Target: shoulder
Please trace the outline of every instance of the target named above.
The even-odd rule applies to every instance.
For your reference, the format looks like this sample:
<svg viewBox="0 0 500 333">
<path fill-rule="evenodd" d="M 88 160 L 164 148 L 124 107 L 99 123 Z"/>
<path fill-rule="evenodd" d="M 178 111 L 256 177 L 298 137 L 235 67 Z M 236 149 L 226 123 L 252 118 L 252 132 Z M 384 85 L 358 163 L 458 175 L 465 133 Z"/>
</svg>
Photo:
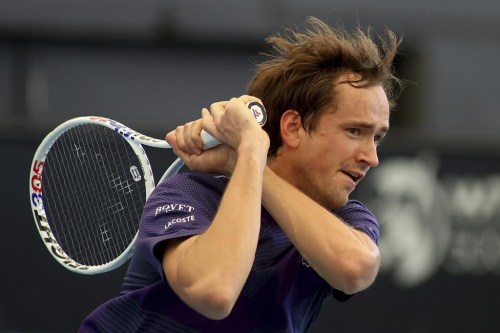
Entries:
<svg viewBox="0 0 500 333">
<path fill-rule="evenodd" d="M 361 202 L 357 200 L 349 200 L 343 207 L 339 208 L 333 210 L 333 213 L 343 220 L 347 224 L 354 228 L 366 232 L 377 244 L 379 237 L 379 225 L 377 220 L 374 214 L 370 211 L 366 205 Z"/>
<path fill-rule="evenodd" d="M 158 212 L 168 212 L 163 208 L 167 206 L 177 207 L 175 211 L 180 212 L 178 207 L 191 207 L 185 212 L 190 213 L 194 210 L 200 212 L 204 211 L 210 215 L 218 205 L 221 197 L 227 184 L 227 178 L 207 174 L 197 173 L 178 173 L 166 179 L 162 183 L 158 184 L 148 199 L 144 208 L 143 218 L 149 215 L 158 216 Z"/>
<path fill-rule="evenodd" d="M 227 184 L 227 177 L 215 175 L 199 173 L 178 173 L 162 181 L 155 189 L 154 193 L 173 193 L 171 192 L 182 193 L 185 191 L 191 192 L 206 191 L 223 192 Z"/>
<path fill-rule="evenodd" d="M 375 218 L 374 214 L 370 211 L 366 205 L 361 202 L 357 200 L 349 200 L 345 205 L 339 208 L 333 210 L 334 213 L 339 216 L 347 218 L 352 217 L 356 215 L 361 215 L 368 218 L 372 218 L 375 219 Z"/>
</svg>

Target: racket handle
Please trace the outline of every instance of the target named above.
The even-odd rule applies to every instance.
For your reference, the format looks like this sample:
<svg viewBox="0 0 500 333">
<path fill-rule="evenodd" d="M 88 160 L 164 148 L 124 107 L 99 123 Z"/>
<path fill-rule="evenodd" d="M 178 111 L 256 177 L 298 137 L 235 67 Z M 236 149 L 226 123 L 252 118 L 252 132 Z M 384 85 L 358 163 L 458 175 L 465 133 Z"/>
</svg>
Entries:
<svg viewBox="0 0 500 333">
<path fill-rule="evenodd" d="M 204 130 L 202 130 L 200 134 L 201 138 L 202 139 L 204 144 L 203 149 L 206 150 L 210 149 L 220 144 L 220 142 L 214 137 Z"/>
<path fill-rule="evenodd" d="M 247 106 L 251 112 L 252 111 L 254 117 L 258 122 L 260 126 L 264 125 L 267 119 L 267 114 L 265 109 L 263 105 L 257 102 L 248 102 Z M 206 150 L 210 149 L 220 144 L 220 142 L 214 137 L 204 130 L 202 130 L 200 134 L 203 141 L 204 145 L 203 149 Z"/>
</svg>

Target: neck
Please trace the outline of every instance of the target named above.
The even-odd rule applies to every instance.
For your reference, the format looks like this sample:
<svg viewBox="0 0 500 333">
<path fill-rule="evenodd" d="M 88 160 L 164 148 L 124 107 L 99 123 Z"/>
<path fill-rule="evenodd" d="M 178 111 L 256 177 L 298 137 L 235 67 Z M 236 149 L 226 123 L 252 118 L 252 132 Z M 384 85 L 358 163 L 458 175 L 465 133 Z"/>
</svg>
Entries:
<svg viewBox="0 0 500 333">
<path fill-rule="evenodd" d="M 268 158 L 267 165 L 276 175 L 290 183 L 293 183 L 293 172 L 291 167 L 292 163 L 282 155 L 278 153 L 277 155 L 272 157 Z"/>
</svg>

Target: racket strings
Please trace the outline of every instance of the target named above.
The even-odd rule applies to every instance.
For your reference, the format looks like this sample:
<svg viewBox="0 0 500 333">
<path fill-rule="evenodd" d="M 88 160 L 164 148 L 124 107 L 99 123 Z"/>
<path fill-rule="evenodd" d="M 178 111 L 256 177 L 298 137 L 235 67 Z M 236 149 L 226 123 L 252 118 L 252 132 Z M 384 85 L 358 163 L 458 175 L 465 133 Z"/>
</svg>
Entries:
<svg viewBox="0 0 500 333">
<path fill-rule="evenodd" d="M 92 201 L 92 196 L 88 195 L 89 191 L 83 191 L 83 195 L 79 195 L 78 189 L 83 189 L 80 180 L 88 177 L 82 176 L 88 169 L 83 161 L 79 162 L 81 168 L 77 168 L 77 163 L 84 158 L 86 153 L 81 144 L 74 137 L 74 131 L 68 131 L 65 139 L 60 139 L 53 147 L 51 151 L 52 158 L 47 161 L 53 164 L 48 164 L 44 173 L 45 191 L 45 199 L 49 218 L 55 237 L 69 255 L 79 262 L 82 257 L 82 247 L 91 250 L 95 249 L 89 245 L 89 239 L 93 234 L 81 234 L 82 227 L 86 229 L 86 221 L 89 217 L 85 213 L 84 207 L 93 207 L 96 205 Z M 53 165 L 58 168 L 58 172 L 54 172 L 54 176 L 59 176 L 52 181 L 47 176 L 53 173 L 50 173 L 48 167 Z M 46 193 L 61 193 L 50 200 Z M 54 191 L 47 190 L 47 184 L 52 184 Z M 69 160 L 65 158 L 70 154 L 74 154 L 73 158 Z M 92 183 L 88 182 L 86 187 L 91 189 Z M 61 162 L 56 166 L 54 161 Z M 63 173 L 65 168 L 68 173 Z M 72 218 L 68 213 L 72 213 Z M 65 220 L 70 220 L 67 224 Z M 54 209 L 50 209 L 53 205 Z"/>
<path fill-rule="evenodd" d="M 100 265 L 110 262 L 124 252 L 135 236 L 146 195 L 143 179 L 141 163 L 133 149 L 125 139 L 111 129 L 93 124 L 83 124 L 75 127 L 67 131 L 55 142 L 47 155 L 42 180 L 44 192 L 44 206 L 53 235 L 66 253 L 77 262 L 86 265 Z"/>
<path fill-rule="evenodd" d="M 125 244 L 127 247 L 135 235 L 144 204 L 145 193 L 144 186 L 139 187 L 139 182 L 133 179 L 134 174 L 131 174 L 132 178 L 128 176 L 124 178 L 122 174 L 114 173 L 110 173 L 107 178 L 109 186 L 116 191 L 106 192 L 107 196 L 107 201 L 104 206 L 111 210 L 113 216 L 121 218 L 110 219 L 109 222 L 102 219 L 99 226 L 102 241 L 106 246 L 111 235 L 109 234 L 115 230 L 125 230 L 129 233 L 117 233 L 118 240 L 118 244 Z M 106 170 L 110 169 L 114 166 L 119 166 L 119 170 L 123 172 L 128 171 L 133 167 L 137 168 L 140 164 L 134 152 L 131 154 L 112 154 L 110 159 L 103 159 L 103 163 L 108 163 L 102 167 L 103 175 L 106 174 Z M 113 135 L 113 143 L 109 140 L 105 141 L 101 137 L 101 144 L 104 145 L 108 144 L 108 150 L 116 152 L 115 148 L 122 143 L 116 140 L 124 140 L 121 136 Z M 125 248 L 118 248 L 120 254 Z M 141 194 L 135 197 L 135 193 Z M 125 197 L 125 201 L 119 199 Z M 127 143 L 127 148 L 130 148 Z M 128 204 L 125 207 L 124 203 Z M 108 253 L 104 250 L 103 253 Z"/>
</svg>

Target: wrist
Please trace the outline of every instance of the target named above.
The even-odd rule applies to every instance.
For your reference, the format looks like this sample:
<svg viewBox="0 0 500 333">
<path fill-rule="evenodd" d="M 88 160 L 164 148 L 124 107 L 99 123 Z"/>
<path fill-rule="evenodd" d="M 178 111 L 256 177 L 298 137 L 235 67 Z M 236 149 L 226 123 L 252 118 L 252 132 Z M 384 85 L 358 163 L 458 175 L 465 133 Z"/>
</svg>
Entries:
<svg viewBox="0 0 500 333">
<path fill-rule="evenodd" d="M 269 139 L 267 135 L 263 137 L 256 137 L 258 138 L 252 137 L 251 139 L 243 140 L 239 145 L 236 150 L 238 156 L 255 156 L 267 160 L 267 156 L 269 147 Z"/>
</svg>

